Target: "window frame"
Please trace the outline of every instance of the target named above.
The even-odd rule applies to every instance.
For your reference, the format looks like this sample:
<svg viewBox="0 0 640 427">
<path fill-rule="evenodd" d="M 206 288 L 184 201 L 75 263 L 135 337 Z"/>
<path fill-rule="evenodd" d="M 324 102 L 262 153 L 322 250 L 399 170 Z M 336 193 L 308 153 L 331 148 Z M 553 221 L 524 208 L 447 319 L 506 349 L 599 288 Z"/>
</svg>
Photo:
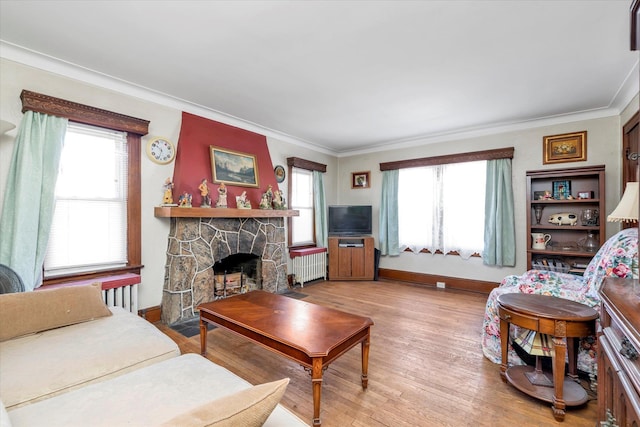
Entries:
<svg viewBox="0 0 640 427">
<path fill-rule="evenodd" d="M 297 168 L 312 171 L 317 171 L 322 173 L 326 173 L 326 165 L 308 160 L 303 159 L 296 157 L 287 157 L 288 173 L 289 179 L 287 185 L 287 190 L 289 198 L 291 201 L 293 188 L 292 180 L 293 174 L 292 175 L 293 168 Z M 313 241 L 308 243 L 297 245 L 292 245 L 292 229 L 293 217 L 287 217 L 287 243 L 289 248 L 298 248 L 313 247 L 317 246 L 317 243 L 315 235 L 315 201 L 313 204 L 313 226 L 312 235 Z"/>
<path fill-rule="evenodd" d="M 110 273 L 112 274 L 131 273 L 139 274 L 142 267 L 141 260 L 141 138 L 148 133 L 149 121 L 113 112 L 34 92 L 23 90 L 20 96 L 22 103 L 22 112 L 31 111 L 62 117 L 74 122 L 127 132 L 128 156 L 128 183 L 127 196 L 128 200 L 127 215 L 127 254 L 128 262 L 126 266 L 103 270 L 58 276 L 54 278 L 44 279 L 43 286 L 77 280 L 90 279 Z"/>
<path fill-rule="evenodd" d="M 445 155 L 403 160 L 390 162 L 379 163 L 380 171 L 394 170 L 408 168 L 427 166 L 433 166 L 454 163 L 462 163 L 483 160 L 493 160 L 507 158 L 513 159 L 514 153 L 514 147 L 508 147 L 504 148 L 464 153 L 460 153 Z M 459 255 L 458 251 L 450 251 L 447 255 Z M 432 252 L 424 248 L 420 253 L 430 253 Z M 437 250 L 435 254 L 443 254 L 442 250 Z M 480 257 L 480 254 L 475 253 L 471 257 Z M 408 247 L 404 252 L 412 252 Z"/>
</svg>

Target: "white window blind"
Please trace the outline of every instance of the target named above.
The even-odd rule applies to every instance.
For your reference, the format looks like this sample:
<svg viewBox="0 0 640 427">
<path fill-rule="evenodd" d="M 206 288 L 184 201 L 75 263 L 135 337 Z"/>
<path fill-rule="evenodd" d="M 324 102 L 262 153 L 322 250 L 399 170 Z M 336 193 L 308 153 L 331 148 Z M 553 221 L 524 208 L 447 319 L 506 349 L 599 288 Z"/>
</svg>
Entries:
<svg viewBox="0 0 640 427">
<path fill-rule="evenodd" d="M 45 277 L 86 271 L 90 271 L 126 265 L 127 261 L 127 192 L 128 158 L 126 133 L 74 123 L 70 122 L 65 139 L 56 188 L 56 202 L 52 227 L 44 264 Z"/>
<path fill-rule="evenodd" d="M 291 209 L 299 210 L 299 216 L 292 218 L 292 245 L 314 244 L 314 233 L 313 176 L 312 171 L 293 167 L 291 179 L 292 186 L 291 205 Z"/>
</svg>

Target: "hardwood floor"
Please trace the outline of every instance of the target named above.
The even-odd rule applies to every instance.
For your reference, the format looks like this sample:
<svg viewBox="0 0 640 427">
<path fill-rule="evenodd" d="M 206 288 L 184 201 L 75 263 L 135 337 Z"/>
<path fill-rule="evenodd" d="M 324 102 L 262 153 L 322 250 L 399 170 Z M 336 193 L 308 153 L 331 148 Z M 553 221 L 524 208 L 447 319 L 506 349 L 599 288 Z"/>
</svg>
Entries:
<svg viewBox="0 0 640 427">
<path fill-rule="evenodd" d="M 482 355 L 480 339 L 486 294 L 434 288 L 389 281 L 366 282 L 317 282 L 295 291 L 308 295 L 304 300 L 373 318 L 375 324 L 372 329 L 369 365 L 369 388 L 363 392 L 360 383 L 360 346 L 355 347 L 330 365 L 324 375 L 321 408 L 321 418 L 323 427 L 438 426 L 519 426 L 596 426 L 597 401 L 593 400 L 582 406 L 568 408 L 564 423 L 555 421 L 548 403 L 528 397 L 500 379 L 500 366 L 489 361 Z M 291 381 L 281 403 L 309 423 L 313 414 L 310 376 L 302 367 L 261 347 L 218 327 L 208 333 L 207 357 L 254 384 L 290 377 Z M 156 325 L 177 342 L 183 353 L 200 353 L 199 336 L 187 338 L 163 325 Z"/>
</svg>

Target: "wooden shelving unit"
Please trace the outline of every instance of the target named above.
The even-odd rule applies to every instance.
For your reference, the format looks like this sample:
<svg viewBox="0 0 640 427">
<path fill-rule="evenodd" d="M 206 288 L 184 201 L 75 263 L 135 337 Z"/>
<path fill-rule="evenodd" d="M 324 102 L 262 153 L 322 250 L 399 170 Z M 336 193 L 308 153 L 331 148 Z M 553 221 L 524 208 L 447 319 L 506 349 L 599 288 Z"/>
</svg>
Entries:
<svg viewBox="0 0 640 427">
<path fill-rule="evenodd" d="M 597 251 L 586 251 L 579 244 L 580 240 L 587 237 L 589 232 L 594 233 L 599 243 L 598 248 L 606 241 L 605 225 L 606 221 L 605 200 L 605 165 L 558 169 L 527 171 L 527 269 L 531 269 L 534 261 L 559 261 L 572 267 L 571 272 L 579 273 L 582 269 L 575 265 L 587 265 Z M 562 200 L 548 199 L 539 200 L 535 197 L 541 192 L 550 191 L 553 196 L 554 182 L 570 181 L 570 194 L 575 198 Z M 556 225 L 548 221 L 550 216 L 559 213 L 572 213 L 577 215 L 577 225 Z M 542 233 L 551 235 L 551 240 L 545 249 L 532 249 L 531 233 Z M 581 214 L 584 209 L 597 209 L 599 213 L 599 222 L 595 225 L 582 225 Z M 542 217 L 539 225 L 535 222 L 535 207 L 542 208 Z M 578 193 L 589 193 L 593 197 L 586 199 L 578 199 Z"/>
</svg>

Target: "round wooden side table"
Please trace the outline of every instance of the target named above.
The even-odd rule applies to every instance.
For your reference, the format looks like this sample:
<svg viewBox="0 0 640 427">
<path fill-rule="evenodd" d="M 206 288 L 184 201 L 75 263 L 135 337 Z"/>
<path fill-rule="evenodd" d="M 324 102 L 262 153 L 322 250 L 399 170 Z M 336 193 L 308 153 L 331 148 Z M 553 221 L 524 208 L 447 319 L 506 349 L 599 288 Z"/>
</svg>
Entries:
<svg viewBox="0 0 640 427">
<path fill-rule="evenodd" d="M 566 407 L 581 405 L 588 400 L 587 393 L 577 381 L 577 366 L 578 338 L 593 335 L 595 331 L 595 321 L 599 314 L 591 307 L 569 300 L 545 295 L 513 293 L 500 295 L 497 300 L 500 320 L 501 347 L 502 353 L 501 378 L 528 395 L 552 403 L 552 411 L 556 420 L 563 421 Z M 553 349 L 552 354 L 553 387 L 540 386 L 532 384 L 525 374 L 536 369 L 529 366 L 516 366 L 508 367 L 508 353 L 509 331 L 511 323 L 527 329 L 552 336 Z M 568 351 L 569 365 L 569 380 L 565 380 L 565 360 Z"/>
</svg>

